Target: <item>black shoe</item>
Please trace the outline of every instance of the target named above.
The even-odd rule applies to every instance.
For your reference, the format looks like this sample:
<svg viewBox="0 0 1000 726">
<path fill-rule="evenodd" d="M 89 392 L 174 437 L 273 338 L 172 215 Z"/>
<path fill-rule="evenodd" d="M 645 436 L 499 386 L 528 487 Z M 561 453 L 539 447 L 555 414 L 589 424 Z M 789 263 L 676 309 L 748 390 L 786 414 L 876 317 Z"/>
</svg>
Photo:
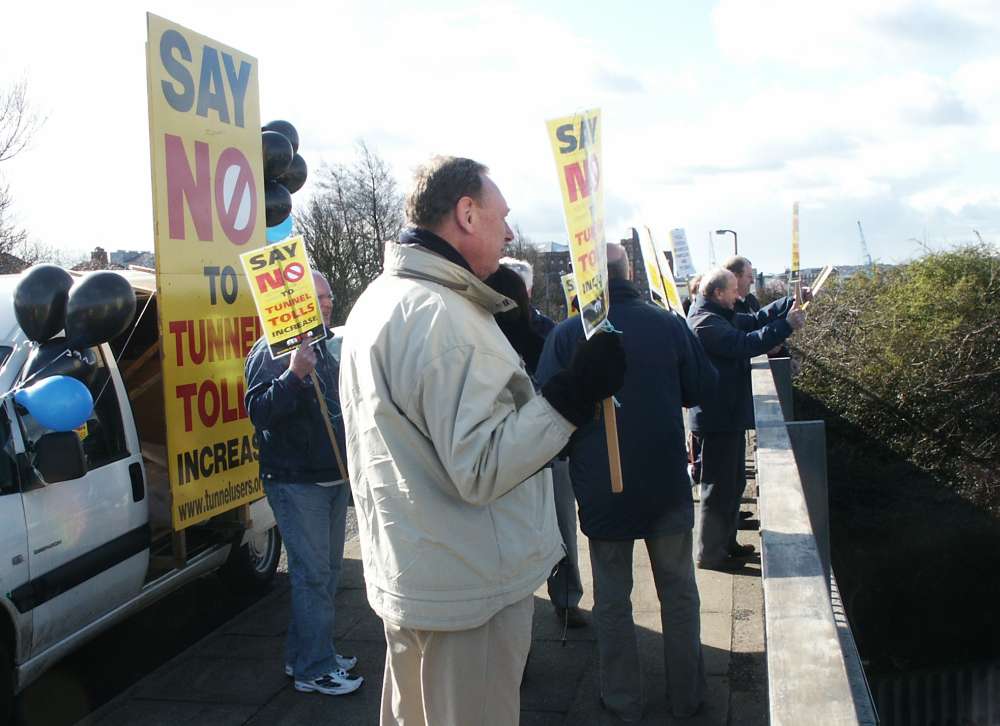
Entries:
<svg viewBox="0 0 1000 726">
<path fill-rule="evenodd" d="M 698 569 L 712 570 L 724 572 L 738 572 L 744 569 L 746 563 L 742 560 L 729 557 L 720 561 L 701 561 L 697 562 Z"/>
<path fill-rule="evenodd" d="M 740 510 L 739 515 L 740 519 L 745 520 L 751 519 L 755 516 L 752 512 L 745 510 Z"/>
<path fill-rule="evenodd" d="M 588 622 L 582 610 L 576 606 L 572 606 L 565 608 L 554 606 L 555 612 L 560 623 L 564 623 L 567 628 L 574 629 L 582 628 L 587 626 Z"/>
<path fill-rule="evenodd" d="M 749 557 L 754 555 L 756 551 L 754 545 L 750 544 L 741 545 L 737 544 L 729 550 L 729 555 L 734 558 Z"/>
</svg>

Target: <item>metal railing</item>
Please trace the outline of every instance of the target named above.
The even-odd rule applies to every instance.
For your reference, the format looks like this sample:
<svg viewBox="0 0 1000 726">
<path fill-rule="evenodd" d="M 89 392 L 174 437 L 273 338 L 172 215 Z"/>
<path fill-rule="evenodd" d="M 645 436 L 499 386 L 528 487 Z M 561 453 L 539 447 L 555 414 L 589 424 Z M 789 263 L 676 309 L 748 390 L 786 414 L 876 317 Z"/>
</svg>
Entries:
<svg viewBox="0 0 1000 726">
<path fill-rule="evenodd" d="M 787 359 L 770 362 L 765 355 L 752 360 L 752 379 L 757 441 L 756 468 L 759 500 L 770 723 L 775 726 L 879 724 L 876 711 L 830 565 L 825 440 L 823 422 L 791 422 L 791 385 Z"/>
</svg>

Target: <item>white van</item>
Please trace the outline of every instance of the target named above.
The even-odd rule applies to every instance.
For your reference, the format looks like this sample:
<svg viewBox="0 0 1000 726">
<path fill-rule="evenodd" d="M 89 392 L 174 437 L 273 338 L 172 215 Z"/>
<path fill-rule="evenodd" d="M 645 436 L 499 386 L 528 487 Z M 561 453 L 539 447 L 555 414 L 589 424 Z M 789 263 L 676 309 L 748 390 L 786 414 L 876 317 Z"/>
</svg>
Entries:
<svg viewBox="0 0 1000 726">
<path fill-rule="evenodd" d="M 15 695 L 61 658 L 112 625 L 194 579 L 216 569 L 235 587 L 264 587 L 273 579 L 282 544 L 265 498 L 186 529 L 179 557 L 176 534 L 170 523 L 169 486 L 164 460 L 166 428 L 160 370 L 154 276 L 148 272 L 124 271 L 137 295 L 137 325 L 121 338 L 95 348 L 97 374 L 89 384 L 95 403 L 91 419 L 74 434 L 46 434 L 9 395 L 0 406 L 0 721 L 6 722 Z M 20 276 L 0 275 L 0 391 L 12 390 L 25 364 L 30 348 L 13 315 L 12 294 Z"/>
</svg>

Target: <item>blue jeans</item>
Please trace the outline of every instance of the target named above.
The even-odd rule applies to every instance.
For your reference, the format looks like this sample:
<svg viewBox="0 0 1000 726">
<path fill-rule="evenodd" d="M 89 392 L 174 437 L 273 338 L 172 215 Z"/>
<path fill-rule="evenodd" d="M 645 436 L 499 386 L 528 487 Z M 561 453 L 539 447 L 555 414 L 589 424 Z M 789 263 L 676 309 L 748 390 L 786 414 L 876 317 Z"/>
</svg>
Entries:
<svg viewBox="0 0 1000 726">
<path fill-rule="evenodd" d="M 287 635 L 286 663 L 292 666 L 297 680 L 310 680 L 337 668 L 333 638 L 336 593 L 343 555 L 349 487 L 346 483 L 325 487 L 310 483 L 265 483 L 265 493 L 276 519 L 287 553 L 292 599 L 292 613 Z"/>
</svg>

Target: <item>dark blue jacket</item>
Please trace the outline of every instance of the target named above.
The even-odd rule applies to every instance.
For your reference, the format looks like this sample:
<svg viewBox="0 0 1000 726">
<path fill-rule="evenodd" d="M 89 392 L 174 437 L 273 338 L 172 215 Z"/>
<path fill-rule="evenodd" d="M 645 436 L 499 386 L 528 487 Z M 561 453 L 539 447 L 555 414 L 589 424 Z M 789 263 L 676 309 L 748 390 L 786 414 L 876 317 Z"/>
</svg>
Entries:
<svg viewBox="0 0 1000 726">
<path fill-rule="evenodd" d="M 342 480 L 310 375 L 301 380 L 288 369 L 290 356 L 272 359 L 265 339 L 261 338 L 253 345 L 245 365 L 246 391 L 245 406 L 258 435 L 260 472 L 263 480 L 278 483 L 309 483 Z M 313 375 L 317 375 L 335 430 L 342 458 L 346 456 L 345 438 L 338 391 L 339 366 L 323 345 L 317 345 L 317 367 Z"/>
<path fill-rule="evenodd" d="M 699 343 L 685 326 L 683 319 L 643 300 L 635 286 L 626 281 L 614 279 L 609 282 L 611 323 L 623 333 L 627 369 L 624 386 L 616 396 L 622 405 L 616 412 L 624 485 L 622 494 L 612 494 L 603 418 L 587 424 L 575 432 L 570 443 L 570 471 L 580 515 L 581 528 L 588 537 L 609 540 L 628 540 L 686 532 L 693 527 L 693 508 L 687 463 L 681 407 L 699 402 L 716 385 L 716 375 Z M 579 316 L 560 323 L 547 339 L 538 370 L 539 380 L 544 382 L 561 369 L 568 367 L 577 343 L 584 336 Z"/>
<path fill-rule="evenodd" d="M 785 316 L 793 304 L 791 298 L 780 299 L 752 314 L 741 314 L 723 307 L 699 295 L 689 312 L 687 323 L 702 345 L 719 374 L 719 383 L 712 396 L 708 397 L 702 405 L 691 409 L 691 430 L 700 433 L 745 431 L 754 427 L 754 421 L 749 359 L 766 352 L 785 340 L 793 331 Z"/>
<path fill-rule="evenodd" d="M 529 325 L 532 331 L 543 338 L 547 338 L 550 332 L 556 327 L 556 323 L 550 318 L 543 314 L 535 308 L 531 306 Z"/>
</svg>

